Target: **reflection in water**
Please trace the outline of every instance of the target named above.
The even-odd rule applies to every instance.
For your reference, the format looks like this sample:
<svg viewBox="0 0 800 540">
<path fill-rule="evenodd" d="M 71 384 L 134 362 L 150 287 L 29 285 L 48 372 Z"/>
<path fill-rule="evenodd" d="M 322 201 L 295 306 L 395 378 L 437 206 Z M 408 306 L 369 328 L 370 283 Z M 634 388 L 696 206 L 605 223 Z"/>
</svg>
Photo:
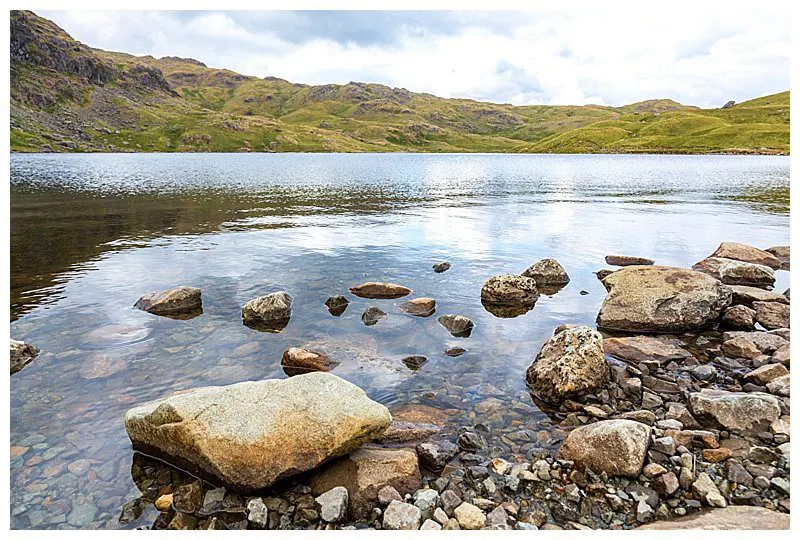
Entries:
<svg viewBox="0 0 800 540">
<path fill-rule="evenodd" d="M 606 291 L 595 275 L 610 252 L 654 258 L 658 263 L 687 267 L 711 253 L 721 241 L 740 241 L 763 247 L 788 243 L 788 158 L 691 156 L 313 155 L 236 155 L 14 155 L 11 164 L 11 336 L 36 344 L 42 351 L 36 360 L 11 377 L 11 522 L 13 527 L 60 528 L 134 527 L 155 521 L 152 503 L 126 506 L 130 520 L 118 522 L 122 506 L 177 480 L 132 456 L 122 421 L 127 408 L 187 388 L 286 376 L 279 361 L 285 348 L 305 346 L 341 363 L 332 370 L 392 409 L 413 405 L 443 412 L 446 434 L 480 423 L 493 454 L 525 458 L 554 450 L 564 433 L 532 400 L 525 386 L 525 371 L 555 327 L 565 323 L 592 325 Z M 513 318 L 497 317 L 480 303 L 480 287 L 489 276 L 518 273 L 542 258 L 558 259 L 572 279 L 567 287 L 540 297 L 533 309 Z M 364 299 L 348 294 L 348 288 L 367 281 L 396 282 L 413 289 L 413 297 L 435 298 L 438 313 L 463 315 L 475 323 L 470 337 L 454 337 L 433 317 L 411 317 L 398 307 L 405 299 Z M 149 315 L 132 307 L 142 294 L 185 284 L 203 289 L 203 313 L 186 321 Z M 243 326 L 241 312 L 246 301 L 279 290 L 289 291 L 293 298 L 292 317 L 278 334 Z M 374 326 L 363 325 L 360 315 L 372 304 L 386 314 Z M 345 294 L 352 307 L 330 312 L 324 301 Z M 447 259 L 453 266 L 438 274 L 431 265 Z M 777 290 L 788 286 L 788 272 L 779 271 Z"/>
</svg>

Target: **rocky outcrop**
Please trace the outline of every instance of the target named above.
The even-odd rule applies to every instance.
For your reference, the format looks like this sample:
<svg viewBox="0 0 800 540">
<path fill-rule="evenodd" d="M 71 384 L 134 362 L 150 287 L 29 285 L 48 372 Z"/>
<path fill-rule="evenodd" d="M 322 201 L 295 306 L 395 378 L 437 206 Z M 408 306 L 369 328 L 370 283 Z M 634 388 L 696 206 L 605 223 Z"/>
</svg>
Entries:
<svg viewBox="0 0 800 540">
<path fill-rule="evenodd" d="M 36 347 L 21 341 L 10 339 L 10 374 L 12 375 L 18 372 L 36 358 L 40 351 Z"/>
<path fill-rule="evenodd" d="M 617 266 L 651 265 L 653 265 L 655 261 L 651 259 L 641 257 L 631 256 L 611 255 L 605 256 L 605 262 L 610 265 Z"/>
<path fill-rule="evenodd" d="M 768 266 L 774 269 L 780 268 L 781 264 L 780 260 L 773 254 L 746 244 L 731 242 L 723 242 L 711 256 L 712 257 L 728 259 Z"/>
<path fill-rule="evenodd" d="M 290 376 L 298 375 L 316 371 L 327 372 L 332 370 L 339 365 L 339 362 L 332 360 L 325 354 L 307 349 L 291 347 L 285 350 L 282 356 L 281 363 L 285 373 Z"/>
<path fill-rule="evenodd" d="M 163 459 L 191 472 L 245 493 L 261 490 L 282 478 L 315 468 L 325 461 L 343 455 L 380 436 L 391 422 L 391 416 L 385 407 L 369 399 L 360 388 L 331 374 L 314 372 L 282 380 L 249 381 L 228 386 L 199 388 L 133 408 L 125 415 L 125 427 L 135 449 Z"/>
<path fill-rule="evenodd" d="M 392 299 L 406 296 L 412 292 L 412 290 L 404 286 L 392 283 L 376 282 L 368 282 L 349 288 L 350 293 L 363 298 L 378 299 Z"/>
<path fill-rule="evenodd" d="M 201 289 L 187 286 L 181 286 L 175 288 L 163 291 L 147 294 L 141 297 L 134 305 L 138 309 L 158 315 L 170 316 L 195 315 L 202 312 L 202 308 Z"/>
<path fill-rule="evenodd" d="M 576 428 L 569 434 L 557 453 L 557 459 L 574 461 L 577 468 L 581 470 L 588 468 L 597 473 L 605 473 L 611 476 L 637 477 L 641 472 L 650 442 L 650 427 L 642 423 L 624 419 L 616 419 L 600 421 Z"/>
<path fill-rule="evenodd" d="M 535 280 L 537 286 L 546 285 L 564 285 L 569 283 L 570 279 L 567 273 L 560 263 L 553 259 L 542 259 L 525 270 L 521 275 Z"/>
<path fill-rule="evenodd" d="M 769 394 L 758 392 L 729 392 L 721 390 L 704 389 L 699 392 L 691 394 L 689 400 L 689 407 L 693 415 L 702 425 L 725 429 L 737 433 L 746 434 L 769 428 L 769 425 L 780 417 L 780 406 L 777 398 Z"/>
<path fill-rule="evenodd" d="M 269 331 L 281 331 L 288 323 L 291 316 L 293 299 L 286 291 L 279 291 L 252 300 L 246 303 L 242 310 L 242 317 L 245 324 L 252 327 Z"/>
<path fill-rule="evenodd" d="M 558 403 L 566 399 L 588 392 L 593 392 L 604 387 L 610 379 L 610 370 L 603 353 L 603 337 L 596 331 L 587 327 L 571 327 L 563 330 L 555 335 L 546 342 L 526 373 L 526 380 L 533 393 L 545 401 L 552 403 Z"/>
<path fill-rule="evenodd" d="M 408 314 L 420 317 L 427 317 L 431 315 L 435 312 L 436 302 L 433 298 L 422 297 L 420 298 L 416 298 L 403 303 L 399 306 L 401 310 Z"/>
<path fill-rule="evenodd" d="M 414 492 L 422 486 L 417 456 L 413 449 L 404 449 L 362 448 L 325 466 L 311 477 L 311 487 L 314 494 L 320 494 L 338 486 L 343 486 L 348 490 L 350 498 L 349 515 L 351 519 L 360 519 L 368 517 L 378 498 L 378 492 L 386 486 L 391 486 L 402 495 Z"/>
<path fill-rule="evenodd" d="M 731 302 L 731 289 L 714 278 L 699 272 L 678 268 L 659 266 L 635 266 L 621 269 L 605 277 L 603 281 L 609 290 L 597 317 L 597 326 L 610 330 L 647 332 L 678 332 L 700 329 L 717 320 L 723 311 Z"/>
<path fill-rule="evenodd" d="M 488 279 L 483 285 L 481 291 L 481 300 L 485 303 L 499 305 L 534 305 L 539 295 L 536 281 L 528 277 L 516 275 L 499 275 Z"/>
<path fill-rule="evenodd" d="M 716 508 L 674 519 L 659 521 L 639 526 L 636 530 L 788 530 L 790 525 L 790 515 L 755 506 L 728 506 L 724 508 Z"/>
</svg>

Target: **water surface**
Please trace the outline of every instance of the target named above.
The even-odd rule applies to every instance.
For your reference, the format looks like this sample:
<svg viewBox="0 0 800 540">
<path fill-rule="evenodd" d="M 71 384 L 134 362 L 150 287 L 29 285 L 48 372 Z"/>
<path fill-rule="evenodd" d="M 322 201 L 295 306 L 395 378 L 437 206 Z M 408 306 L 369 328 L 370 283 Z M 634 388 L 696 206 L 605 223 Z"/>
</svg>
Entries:
<svg viewBox="0 0 800 540">
<path fill-rule="evenodd" d="M 285 347 L 304 346 L 324 351 L 343 363 L 333 372 L 363 387 L 370 396 L 397 411 L 411 402 L 436 407 L 449 413 L 447 430 L 482 423 L 496 452 L 523 457 L 556 447 L 560 436 L 525 391 L 524 372 L 555 327 L 563 323 L 592 324 L 606 291 L 594 275 L 608 253 L 651 257 L 660 264 L 688 266 L 711 253 L 721 241 L 740 241 L 764 248 L 789 243 L 789 159 L 784 157 L 742 156 L 577 156 L 473 155 L 134 154 L 128 155 L 13 155 L 11 161 L 11 336 L 34 344 L 43 351 L 33 363 L 11 378 L 11 523 L 14 528 L 117 528 L 120 505 L 139 494 L 131 478 L 132 452 L 122 422 L 129 407 L 185 388 L 284 376 L 278 362 Z M 493 274 L 518 273 L 544 256 L 558 259 L 573 279 L 563 290 L 540 299 L 533 310 L 517 318 L 497 318 L 479 302 L 481 283 Z M 421 319 L 399 313 L 397 300 L 355 299 L 342 317 L 332 317 L 323 306 L 325 299 L 365 280 L 395 281 L 437 300 L 437 314 L 465 314 L 477 325 L 469 339 L 451 337 L 433 318 Z M 165 319 L 132 308 L 142 294 L 183 284 L 203 288 L 204 314 L 188 321 Z M 280 334 L 260 333 L 241 324 L 240 307 L 253 297 L 284 289 L 294 297 L 294 316 Z M 363 326 L 359 315 L 370 304 L 390 313 L 375 326 Z M 416 353 L 429 359 L 417 372 L 409 369 L 400 359 Z M 443 259 L 452 262 L 451 270 L 436 275 L 430 265 Z M 455 359 L 443 355 L 445 348 L 463 346 L 468 352 Z M 788 287 L 788 272 L 778 272 L 778 290 Z M 131 527 L 153 521 L 147 513 Z"/>
</svg>

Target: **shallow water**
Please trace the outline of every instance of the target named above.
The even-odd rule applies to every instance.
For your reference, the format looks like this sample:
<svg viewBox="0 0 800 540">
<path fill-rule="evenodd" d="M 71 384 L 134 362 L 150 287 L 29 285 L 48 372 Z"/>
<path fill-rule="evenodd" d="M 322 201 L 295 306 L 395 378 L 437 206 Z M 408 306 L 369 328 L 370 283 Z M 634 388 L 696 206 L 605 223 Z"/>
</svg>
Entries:
<svg viewBox="0 0 800 540">
<path fill-rule="evenodd" d="M 11 525 L 16 528 L 116 528 L 121 504 L 139 494 L 131 478 L 132 451 L 123 426 L 124 412 L 133 405 L 185 388 L 284 376 L 278 362 L 285 347 L 303 346 L 324 351 L 342 363 L 334 372 L 362 387 L 371 397 L 394 409 L 417 402 L 447 410 L 449 429 L 483 423 L 495 447 L 520 455 L 554 447 L 560 438 L 525 390 L 524 372 L 553 328 L 563 323 L 592 324 L 606 291 L 593 273 L 603 267 L 606 253 L 646 256 L 666 265 L 688 266 L 711 253 L 721 241 L 740 241 L 764 248 L 789 243 L 789 159 L 784 157 L 682 156 L 369 155 L 141 154 L 137 155 L 13 155 L 11 161 L 11 336 L 35 344 L 43 353 L 31 364 L 11 378 Z M 561 292 L 540 298 L 533 310 L 517 318 L 497 318 L 480 305 L 480 284 L 493 274 L 518 273 L 544 256 L 558 259 L 573 279 Z M 405 300 L 367 300 L 354 297 L 342 317 L 332 317 L 323 304 L 327 297 L 366 280 L 398 282 L 438 301 L 436 317 L 418 318 L 402 314 L 395 306 Z M 204 314 L 186 322 L 139 312 L 131 306 L 142 294 L 183 284 L 202 287 Z M 247 300 L 277 290 L 288 290 L 295 300 L 291 323 L 278 335 L 243 327 L 239 310 Z M 476 323 L 470 338 L 454 338 L 435 319 L 446 313 L 464 314 Z M 360 322 L 361 311 L 374 304 L 390 314 L 372 327 Z M 429 359 L 415 372 L 400 359 L 416 353 Z M 452 262 L 451 270 L 436 275 L 430 265 L 443 259 Z M 451 345 L 469 351 L 456 359 L 442 354 Z M 789 273 L 780 271 L 776 290 L 788 288 Z M 125 528 L 148 523 L 146 516 Z"/>
</svg>

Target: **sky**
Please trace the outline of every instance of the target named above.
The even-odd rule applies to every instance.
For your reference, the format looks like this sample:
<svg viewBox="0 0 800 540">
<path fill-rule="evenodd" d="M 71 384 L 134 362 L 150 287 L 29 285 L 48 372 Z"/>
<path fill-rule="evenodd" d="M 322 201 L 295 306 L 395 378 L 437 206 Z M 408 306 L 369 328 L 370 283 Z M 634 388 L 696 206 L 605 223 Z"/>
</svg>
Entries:
<svg viewBox="0 0 800 540">
<path fill-rule="evenodd" d="M 789 89 L 789 8 L 784 2 L 746 3 L 727 10 L 726 3 L 699 1 L 684 4 L 677 0 L 657 11 L 645 8 L 651 3 L 604 2 L 584 4 L 579 10 L 570 2 L 533 3 L 530 11 L 255 11 L 37 11 L 89 46 L 141 55 L 191 57 L 211 66 L 260 77 L 274 76 L 305 84 L 375 82 L 445 97 L 460 97 L 511 104 L 599 104 L 617 106 L 647 99 L 666 98 L 701 107 L 718 107 L 730 100 L 741 101 Z"/>
</svg>

